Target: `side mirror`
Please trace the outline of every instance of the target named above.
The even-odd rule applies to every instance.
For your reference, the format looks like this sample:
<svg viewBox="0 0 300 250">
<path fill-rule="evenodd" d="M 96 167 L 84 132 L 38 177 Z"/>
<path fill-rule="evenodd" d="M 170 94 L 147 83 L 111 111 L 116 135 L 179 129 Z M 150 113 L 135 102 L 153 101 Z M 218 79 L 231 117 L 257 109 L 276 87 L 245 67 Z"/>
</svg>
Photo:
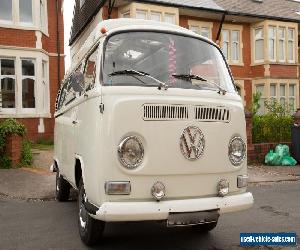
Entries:
<svg viewBox="0 0 300 250">
<path fill-rule="evenodd" d="M 82 92 L 84 89 L 84 77 L 83 73 L 79 72 L 75 72 L 71 75 L 70 80 L 70 87 L 76 92 Z"/>
</svg>

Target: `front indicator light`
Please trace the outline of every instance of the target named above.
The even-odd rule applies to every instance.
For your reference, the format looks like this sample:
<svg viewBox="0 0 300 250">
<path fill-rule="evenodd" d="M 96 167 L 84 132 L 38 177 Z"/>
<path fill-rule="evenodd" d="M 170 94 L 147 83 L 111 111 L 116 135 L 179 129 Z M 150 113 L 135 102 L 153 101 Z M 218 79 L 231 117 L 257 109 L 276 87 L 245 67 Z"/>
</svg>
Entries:
<svg viewBox="0 0 300 250">
<path fill-rule="evenodd" d="M 239 175 L 237 178 L 237 187 L 239 188 L 243 188 L 248 186 L 248 177 L 249 179 L 248 175 Z"/>
<path fill-rule="evenodd" d="M 131 192 L 131 186 L 130 182 L 124 181 L 107 181 L 105 184 L 105 193 L 108 195 L 129 195 Z"/>
<path fill-rule="evenodd" d="M 221 179 L 218 183 L 217 189 L 218 191 L 218 196 L 222 197 L 226 196 L 229 192 L 229 182 L 225 179 Z"/>
</svg>

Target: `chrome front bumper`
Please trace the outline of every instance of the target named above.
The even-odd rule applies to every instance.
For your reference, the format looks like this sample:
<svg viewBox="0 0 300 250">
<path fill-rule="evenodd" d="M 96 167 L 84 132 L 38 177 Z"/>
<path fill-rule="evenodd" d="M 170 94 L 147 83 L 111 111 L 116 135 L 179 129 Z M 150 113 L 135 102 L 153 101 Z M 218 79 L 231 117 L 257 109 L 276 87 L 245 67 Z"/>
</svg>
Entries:
<svg viewBox="0 0 300 250">
<path fill-rule="evenodd" d="M 222 197 L 215 197 L 194 199 L 178 200 L 163 200 L 159 202 L 154 201 L 148 202 L 104 202 L 100 208 L 95 207 L 95 213 L 90 215 L 96 219 L 109 222 L 126 221 L 135 221 L 158 220 L 167 220 L 170 213 L 194 212 L 215 210 L 218 209 L 220 214 L 221 214 L 245 210 L 252 207 L 254 201 L 251 193 L 247 191 L 247 193 Z"/>
</svg>

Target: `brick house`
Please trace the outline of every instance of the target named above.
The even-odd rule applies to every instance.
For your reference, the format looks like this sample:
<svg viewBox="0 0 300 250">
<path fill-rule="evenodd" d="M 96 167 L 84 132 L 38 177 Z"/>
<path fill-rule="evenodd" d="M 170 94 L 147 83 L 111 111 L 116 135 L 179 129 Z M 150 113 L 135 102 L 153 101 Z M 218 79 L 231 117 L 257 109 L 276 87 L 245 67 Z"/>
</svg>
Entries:
<svg viewBox="0 0 300 250">
<path fill-rule="evenodd" d="M 139 1 L 117 0 L 76 0 L 70 43 L 71 49 L 71 56 L 74 60 L 78 50 L 91 32 L 101 20 L 120 17 L 159 20 L 179 25 L 192 30 L 217 42 L 222 49 L 228 61 L 240 94 L 246 107 L 250 105 L 253 93 L 257 91 L 262 93 L 261 108 L 260 112 L 264 112 L 264 99 L 276 98 L 279 102 L 290 104 L 296 109 L 299 105 L 299 91 L 298 34 L 300 18 L 300 0 L 294 0 L 163 0 L 143 0 Z"/>
<path fill-rule="evenodd" d="M 0 0 L 0 75 L 1 87 L 0 92 L 2 97 L 0 100 L 0 119 L 9 118 L 16 118 L 26 126 L 29 139 L 34 140 L 41 138 L 53 138 L 54 122 L 53 116 L 54 112 L 55 101 L 59 83 L 64 74 L 64 46 L 62 4 L 64 0 Z"/>
</svg>

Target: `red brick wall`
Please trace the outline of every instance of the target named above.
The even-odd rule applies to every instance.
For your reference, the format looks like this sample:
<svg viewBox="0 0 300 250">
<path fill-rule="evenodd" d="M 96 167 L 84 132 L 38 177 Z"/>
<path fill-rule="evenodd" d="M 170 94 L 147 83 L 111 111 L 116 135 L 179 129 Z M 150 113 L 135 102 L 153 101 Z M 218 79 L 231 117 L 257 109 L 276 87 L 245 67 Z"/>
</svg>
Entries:
<svg viewBox="0 0 300 250">
<path fill-rule="evenodd" d="M 286 78 L 297 78 L 298 76 L 297 71 L 297 67 L 299 66 L 289 65 L 270 65 L 270 73 L 272 77 L 277 78 L 275 77 Z"/>
<path fill-rule="evenodd" d="M 25 30 L 20 30 L 5 28 L 0 27 L 0 44 L 3 45 L 9 46 L 26 47 L 35 47 L 36 43 L 36 40 L 35 31 Z"/>
</svg>

